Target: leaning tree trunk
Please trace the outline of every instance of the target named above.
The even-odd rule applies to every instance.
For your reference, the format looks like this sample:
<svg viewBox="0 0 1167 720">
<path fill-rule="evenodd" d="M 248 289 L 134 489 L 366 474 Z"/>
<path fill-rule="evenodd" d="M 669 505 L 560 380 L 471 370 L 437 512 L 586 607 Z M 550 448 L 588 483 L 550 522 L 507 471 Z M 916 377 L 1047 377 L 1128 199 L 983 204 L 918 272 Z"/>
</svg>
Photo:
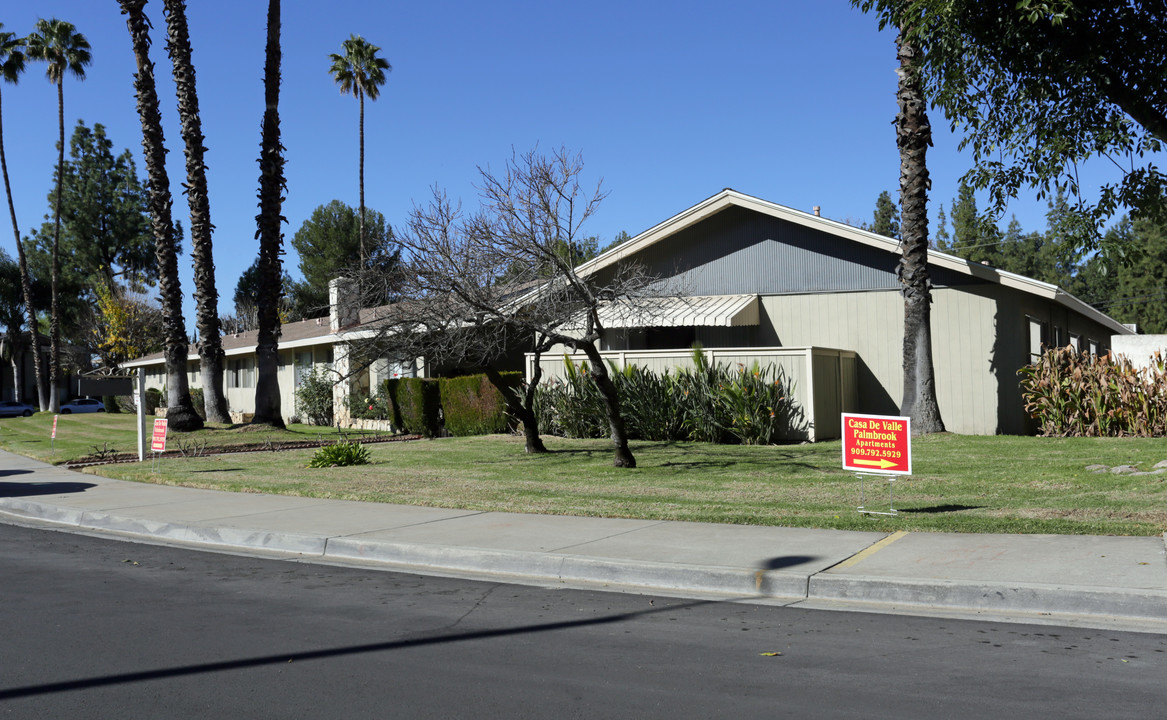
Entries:
<svg viewBox="0 0 1167 720">
<path fill-rule="evenodd" d="M 503 397 L 509 411 L 522 425 L 525 441 L 525 451 L 529 454 L 542 454 L 548 451 L 539 434 L 538 419 L 533 410 L 534 393 L 543 372 L 536 354 L 534 374 L 522 400 L 508 387 L 497 369 L 489 365 L 484 368 L 485 375 Z"/>
<path fill-rule="evenodd" d="M 913 434 L 941 432 L 945 430 L 938 406 L 932 357 L 930 321 L 931 287 L 927 265 L 928 232 L 927 193 L 930 183 L 926 163 L 926 151 L 931 142 L 931 131 L 917 65 L 917 49 L 902 30 L 897 37 L 897 54 L 900 64 L 897 97 L 899 109 L 895 124 L 901 163 L 901 237 L 902 255 L 897 271 L 905 301 L 904 317 L 903 374 L 904 392 L 900 412 L 911 419 Z"/>
<path fill-rule="evenodd" d="M 280 0 L 269 0 L 265 74 L 265 111 L 263 119 L 260 164 L 260 212 L 257 216 L 259 247 L 257 374 L 253 422 L 284 428 L 278 379 L 278 343 L 281 332 L 278 310 L 281 287 L 281 194 L 285 186 L 278 111 L 281 55 L 280 42 Z"/>
<path fill-rule="evenodd" d="M 230 422 L 223 384 L 224 353 L 222 347 L 220 322 L 217 309 L 218 297 L 215 283 L 212 235 L 204 156 L 205 151 L 185 9 L 185 0 L 164 0 L 164 11 L 167 21 L 168 38 L 167 49 L 172 61 L 186 161 L 188 202 L 190 207 L 191 252 L 194 268 L 194 278 L 201 375 L 206 415 L 208 422 L 223 423 Z"/>
<path fill-rule="evenodd" d="M 39 334 L 37 328 L 36 313 L 26 255 L 20 236 L 6 163 L 6 157 L 4 151 L 2 119 L 2 108 L 0 108 L 0 168 L 2 172 L 18 258 L 18 263 L 26 322 L 29 330 L 32 344 L 34 369 L 39 407 L 42 412 L 48 409 L 48 401 L 44 384 L 44 370 L 40 350 Z"/>
<path fill-rule="evenodd" d="M 49 410 L 56 414 L 60 409 L 59 385 L 60 369 L 60 313 L 58 291 L 60 269 L 59 250 L 62 193 L 64 177 L 64 123 L 63 100 L 63 77 L 57 81 L 59 131 L 57 177 L 54 208 L 55 226 L 51 256 L 50 346 L 49 389 Z"/>
<path fill-rule="evenodd" d="M 170 428 L 179 431 L 192 431 L 203 427 L 203 421 L 194 408 L 188 385 L 187 370 L 188 342 L 182 308 L 182 293 L 178 269 L 174 227 L 172 219 L 172 202 L 165 162 L 166 151 L 154 76 L 154 66 L 148 55 L 150 45 L 149 24 L 144 12 L 145 0 L 119 0 L 131 36 L 137 67 L 134 83 L 143 135 L 142 144 L 149 181 L 149 203 L 163 313 L 164 343 L 167 383 L 167 417 Z"/>
<path fill-rule="evenodd" d="M 582 342 L 575 346 L 584 351 L 592 366 L 591 378 L 600 392 L 605 404 L 613 443 L 615 450 L 614 467 L 636 468 L 636 461 L 629 448 L 626 427 L 621 411 L 618 393 L 601 356 L 593 342 Z"/>
</svg>

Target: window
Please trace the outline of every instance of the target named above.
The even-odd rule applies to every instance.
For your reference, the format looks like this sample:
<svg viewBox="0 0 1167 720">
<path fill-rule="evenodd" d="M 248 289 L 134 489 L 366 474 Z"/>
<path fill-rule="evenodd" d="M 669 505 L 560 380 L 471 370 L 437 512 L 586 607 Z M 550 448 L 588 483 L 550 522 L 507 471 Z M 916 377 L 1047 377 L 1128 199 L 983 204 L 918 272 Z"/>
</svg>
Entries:
<svg viewBox="0 0 1167 720">
<path fill-rule="evenodd" d="M 1076 334 L 1071 333 L 1069 337 L 1069 345 L 1075 352 L 1079 352 L 1081 350 L 1080 345 L 1080 337 Z"/>
<path fill-rule="evenodd" d="M 228 361 L 227 378 L 227 386 L 230 388 L 249 388 L 254 387 L 254 361 L 248 357 L 241 359 L 233 359 Z"/>
<path fill-rule="evenodd" d="M 1049 327 L 1047 323 L 1032 317 L 1028 317 L 1029 333 L 1029 353 L 1031 362 L 1036 362 L 1041 355 L 1045 347 L 1049 341 Z"/>
<path fill-rule="evenodd" d="M 1095 357 L 1098 356 L 1098 351 L 1099 349 L 1097 340 L 1089 339 L 1088 338 L 1087 343 L 1088 351 L 1090 355 Z"/>
</svg>

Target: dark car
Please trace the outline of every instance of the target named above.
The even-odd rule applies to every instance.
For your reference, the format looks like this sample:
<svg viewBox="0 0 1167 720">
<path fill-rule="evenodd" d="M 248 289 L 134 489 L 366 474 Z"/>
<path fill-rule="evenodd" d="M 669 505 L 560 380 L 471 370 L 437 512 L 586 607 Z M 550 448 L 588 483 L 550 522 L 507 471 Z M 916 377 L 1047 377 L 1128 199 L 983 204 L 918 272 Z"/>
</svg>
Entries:
<svg viewBox="0 0 1167 720">
<path fill-rule="evenodd" d="M 37 409 L 25 403 L 13 401 L 0 401 L 0 417 L 14 417 L 19 416 L 28 417 L 37 411 Z"/>
<path fill-rule="evenodd" d="M 61 404 L 60 409 L 61 414 L 81 413 L 102 412 L 106 411 L 104 404 L 100 400 L 81 398 L 71 400 Z"/>
</svg>

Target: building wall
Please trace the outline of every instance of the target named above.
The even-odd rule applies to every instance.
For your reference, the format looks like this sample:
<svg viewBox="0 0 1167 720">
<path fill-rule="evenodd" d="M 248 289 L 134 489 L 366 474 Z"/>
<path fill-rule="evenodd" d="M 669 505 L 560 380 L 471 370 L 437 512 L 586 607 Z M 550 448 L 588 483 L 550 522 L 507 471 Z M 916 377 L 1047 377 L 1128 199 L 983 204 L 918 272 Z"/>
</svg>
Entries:
<svg viewBox="0 0 1167 720">
<path fill-rule="evenodd" d="M 1033 429 L 1023 408 L 1017 371 L 1029 361 L 1029 319 L 1039 319 L 1062 331 L 1078 335 L 1084 343 L 1092 339 L 1103 351 L 1109 342 L 1108 329 L 1056 303 L 1019 291 L 994 285 L 934 289 L 931 321 L 937 394 L 942 418 L 949 431 L 970 434 L 1024 434 Z M 903 298 L 895 291 L 764 296 L 761 300 L 764 315 L 759 334 L 761 345 L 824 346 L 855 350 L 858 357 L 858 402 L 860 411 L 896 415 L 903 393 Z"/>
<path fill-rule="evenodd" d="M 295 396 L 295 391 L 302 376 L 317 367 L 329 367 L 332 362 L 331 348 L 326 346 L 280 349 L 278 377 L 281 401 L 281 411 L 286 422 L 298 415 Z M 224 364 L 224 390 L 231 413 L 249 414 L 254 412 L 256 374 L 254 353 L 242 355 L 228 356 Z M 147 367 L 145 386 L 165 392 L 166 376 L 164 364 Z M 201 388 L 198 361 L 189 361 L 187 368 L 188 386 L 192 389 Z"/>
</svg>

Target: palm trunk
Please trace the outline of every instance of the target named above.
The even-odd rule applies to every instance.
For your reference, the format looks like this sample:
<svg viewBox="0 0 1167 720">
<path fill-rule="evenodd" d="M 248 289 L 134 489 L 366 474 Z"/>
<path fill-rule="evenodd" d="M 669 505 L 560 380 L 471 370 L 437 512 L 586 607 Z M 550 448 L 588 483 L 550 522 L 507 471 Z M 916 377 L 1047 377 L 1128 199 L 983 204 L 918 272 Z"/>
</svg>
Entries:
<svg viewBox="0 0 1167 720">
<path fill-rule="evenodd" d="M 11 353 L 11 359 L 13 383 L 13 401 L 23 401 L 23 366 L 24 360 L 23 356 L 26 349 L 22 333 L 18 326 L 13 333 L 10 328 L 8 336 L 9 349 Z"/>
<path fill-rule="evenodd" d="M 360 106 L 359 117 L 359 250 L 360 268 L 362 272 L 366 269 L 367 256 L 365 244 L 365 210 L 364 165 L 364 95 L 358 84 L 356 90 Z"/>
<path fill-rule="evenodd" d="M 63 78 L 57 82 L 59 131 L 56 193 L 54 207 L 55 226 L 51 257 L 51 296 L 50 341 L 49 394 L 49 410 L 54 413 L 59 412 L 60 406 L 59 388 L 60 364 L 60 322 L 58 288 L 60 268 L 59 257 L 59 246 L 61 219 L 61 207 L 63 183 L 64 145 Z"/>
<path fill-rule="evenodd" d="M 163 315 L 167 387 L 167 417 L 170 428 L 179 431 L 192 431 L 203 427 L 203 421 L 194 408 L 187 377 L 188 342 L 182 308 L 182 298 L 171 210 L 172 202 L 165 162 L 166 151 L 154 76 L 154 67 L 148 55 L 150 45 L 149 24 L 144 12 L 145 0 L 119 0 L 123 13 L 128 15 L 127 26 L 131 35 L 137 67 L 135 78 L 137 105 L 143 132 L 142 143 L 149 181 L 149 201 Z"/>
<path fill-rule="evenodd" d="M 31 277 L 28 269 L 26 254 L 20 236 L 6 163 L 3 140 L 2 109 L 0 107 L 0 171 L 2 171 L 17 253 L 26 320 L 32 343 L 34 370 L 38 399 L 38 406 L 43 412 L 49 408 L 44 385 L 44 371 L 39 348 L 39 335 L 37 327 L 36 313 L 31 286 Z"/>
<path fill-rule="evenodd" d="M 917 50 L 901 30 L 897 38 L 897 54 L 900 64 L 897 98 L 899 109 L 896 119 L 897 144 L 901 160 L 901 232 L 902 256 L 897 271 L 905 301 L 903 358 L 904 392 L 900 413 L 911 418 L 913 435 L 940 432 L 945 430 L 937 402 L 931 344 L 930 320 L 931 286 L 927 265 L 928 230 L 927 207 L 927 192 L 930 182 L 926 164 L 926 152 L 931 143 L 931 132 L 917 66 Z"/>
<path fill-rule="evenodd" d="M 260 244 L 259 265 L 259 292 L 257 354 L 257 378 L 253 422 L 284 428 L 278 379 L 278 343 L 281 331 L 278 313 L 281 284 L 281 193 L 285 185 L 278 113 L 281 55 L 280 42 L 280 0 L 269 0 L 265 74 L 265 111 L 263 120 L 260 162 L 260 212 L 257 218 Z"/>
<path fill-rule="evenodd" d="M 215 284 L 212 233 L 204 156 L 203 136 L 186 18 L 184 0 L 164 0 L 164 11 L 167 20 L 168 38 L 168 53 L 172 60 L 186 159 L 188 200 L 190 208 L 191 241 L 194 278 L 201 375 L 207 422 L 230 423 L 223 385 L 223 354 L 220 324 L 217 309 L 218 296 Z"/>
</svg>

